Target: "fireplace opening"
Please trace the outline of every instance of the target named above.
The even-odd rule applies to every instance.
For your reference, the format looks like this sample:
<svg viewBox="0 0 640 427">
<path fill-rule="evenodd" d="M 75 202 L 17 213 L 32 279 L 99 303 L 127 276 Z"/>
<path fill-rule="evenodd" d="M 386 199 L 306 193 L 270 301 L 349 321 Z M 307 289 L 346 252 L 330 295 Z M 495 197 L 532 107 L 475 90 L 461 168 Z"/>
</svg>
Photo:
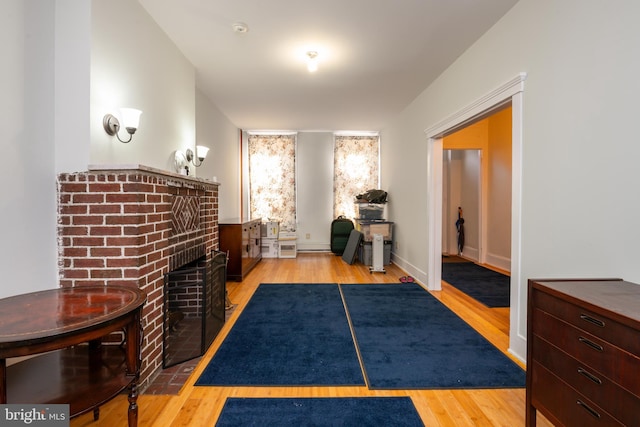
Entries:
<svg viewBox="0 0 640 427">
<path fill-rule="evenodd" d="M 163 358 L 163 369 L 203 355 L 224 325 L 225 319 L 226 273 L 227 256 L 224 252 L 212 251 L 209 262 L 205 256 L 172 271 L 165 275 L 164 287 Z"/>
</svg>

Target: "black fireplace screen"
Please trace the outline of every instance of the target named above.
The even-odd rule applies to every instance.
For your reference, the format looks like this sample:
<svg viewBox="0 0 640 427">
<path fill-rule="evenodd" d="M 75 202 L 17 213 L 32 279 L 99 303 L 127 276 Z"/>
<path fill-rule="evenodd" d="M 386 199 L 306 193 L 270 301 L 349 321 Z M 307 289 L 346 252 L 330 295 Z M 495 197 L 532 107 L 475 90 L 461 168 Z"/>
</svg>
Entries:
<svg viewBox="0 0 640 427">
<path fill-rule="evenodd" d="M 212 250 L 210 262 L 204 257 L 171 272 L 165 275 L 164 292 L 163 362 L 163 369 L 203 355 L 218 334 L 225 322 L 226 268 L 226 253 Z"/>
</svg>

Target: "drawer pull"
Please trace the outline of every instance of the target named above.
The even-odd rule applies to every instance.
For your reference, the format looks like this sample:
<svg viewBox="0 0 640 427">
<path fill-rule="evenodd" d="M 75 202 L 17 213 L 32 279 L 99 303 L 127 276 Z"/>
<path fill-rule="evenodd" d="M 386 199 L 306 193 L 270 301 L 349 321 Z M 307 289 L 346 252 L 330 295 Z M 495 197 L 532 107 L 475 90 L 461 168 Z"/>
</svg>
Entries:
<svg viewBox="0 0 640 427">
<path fill-rule="evenodd" d="M 582 401 L 578 399 L 576 403 L 583 408 L 591 415 L 596 418 L 601 418 L 600 414 L 588 405 Z"/>
<path fill-rule="evenodd" d="M 578 340 L 582 343 L 598 351 L 603 352 L 604 350 L 604 348 L 600 345 L 590 340 L 583 337 L 579 337 Z"/>
<path fill-rule="evenodd" d="M 585 314 L 581 314 L 580 317 L 583 320 L 593 324 L 600 327 L 604 327 L 605 326 L 605 322 L 601 320 L 595 318 Z"/>
<path fill-rule="evenodd" d="M 593 382 L 600 385 L 602 384 L 602 380 L 582 368 L 578 368 L 577 371 L 579 373 L 587 378 Z"/>
</svg>

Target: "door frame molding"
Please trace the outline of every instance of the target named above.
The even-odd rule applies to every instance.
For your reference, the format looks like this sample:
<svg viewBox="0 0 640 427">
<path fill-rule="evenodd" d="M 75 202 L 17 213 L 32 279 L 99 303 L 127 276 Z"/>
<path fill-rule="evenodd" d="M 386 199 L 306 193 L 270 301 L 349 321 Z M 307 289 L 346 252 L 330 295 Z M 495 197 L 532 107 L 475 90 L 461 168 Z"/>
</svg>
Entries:
<svg viewBox="0 0 640 427">
<path fill-rule="evenodd" d="M 516 356 L 521 357 L 526 351 L 526 321 L 520 322 L 520 313 L 526 312 L 526 283 L 521 276 L 521 256 L 522 152 L 523 137 L 522 132 L 524 82 L 527 76 L 523 71 L 510 80 L 443 120 L 424 130 L 428 143 L 427 158 L 427 203 L 428 209 L 427 222 L 428 236 L 427 290 L 441 290 L 442 217 L 443 166 L 442 161 L 443 150 L 442 137 L 458 130 L 510 102 L 512 106 L 512 162 L 511 259 L 510 330 L 510 347 Z"/>
</svg>

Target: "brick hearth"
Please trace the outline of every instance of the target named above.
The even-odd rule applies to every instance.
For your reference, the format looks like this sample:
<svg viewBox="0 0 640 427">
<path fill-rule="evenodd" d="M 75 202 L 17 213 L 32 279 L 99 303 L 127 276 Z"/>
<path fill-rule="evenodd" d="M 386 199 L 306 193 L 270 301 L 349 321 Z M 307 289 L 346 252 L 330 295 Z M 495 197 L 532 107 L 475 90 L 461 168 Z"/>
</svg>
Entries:
<svg viewBox="0 0 640 427">
<path fill-rule="evenodd" d="M 218 184 L 207 180 L 183 176 L 139 165 L 112 167 L 91 167 L 85 172 L 59 174 L 58 179 L 58 239 L 60 286 L 67 287 L 89 285 L 121 285 L 138 287 L 147 293 L 147 302 L 143 310 L 143 325 L 142 364 L 140 385 L 143 390 L 152 376 L 162 365 L 163 296 L 164 274 L 203 256 L 209 261 L 213 250 L 218 248 Z"/>
</svg>

